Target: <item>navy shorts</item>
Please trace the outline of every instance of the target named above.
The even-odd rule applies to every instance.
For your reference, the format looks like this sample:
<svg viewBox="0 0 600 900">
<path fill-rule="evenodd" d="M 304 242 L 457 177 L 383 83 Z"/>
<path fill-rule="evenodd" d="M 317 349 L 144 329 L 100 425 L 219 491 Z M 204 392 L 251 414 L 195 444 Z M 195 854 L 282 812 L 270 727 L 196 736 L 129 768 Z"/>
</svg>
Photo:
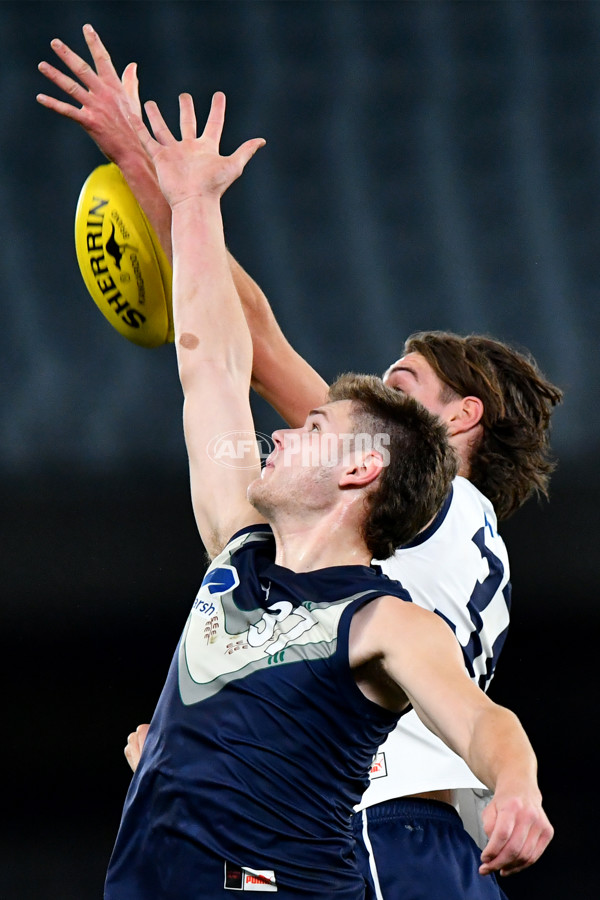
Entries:
<svg viewBox="0 0 600 900">
<path fill-rule="evenodd" d="M 334 870 L 326 873 L 320 878 L 313 870 L 304 873 L 289 871 L 284 875 L 267 870 L 250 869 L 235 863 L 227 862 L 206 848 L 196 847 L 192 856 L 179 837 L 165 836 L 159 852 L 141 862 L 135 854 L 125 856 L 110 865 L 105 886 L 104 900 L 234 900 L 242 894 L 252 893 L 254 900 L 321 900 L 331 897 L 340 900 L 365 900 L 365 888 L 363 876 L 357 869 L 353 857 Z"/>
<path fill-rule="evenodd" d="M 367 884 L 366 900 L 503 900 L 507 900 L 494 875 L 481 876 L 478 871 L 481 851 L 464 828 L 457 812 L 446 803 L 411 798 L 391 801 L 372 806 L 354 816 L 354 828 L 357 860 Z"/>
</svg>

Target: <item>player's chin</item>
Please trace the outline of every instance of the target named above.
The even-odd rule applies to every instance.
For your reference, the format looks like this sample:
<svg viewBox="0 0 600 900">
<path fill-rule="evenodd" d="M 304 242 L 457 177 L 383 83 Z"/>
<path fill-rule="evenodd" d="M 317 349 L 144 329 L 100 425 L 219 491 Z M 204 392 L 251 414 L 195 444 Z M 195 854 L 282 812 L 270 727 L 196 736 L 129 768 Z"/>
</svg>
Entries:
<svg viewBox="0 0 600 900">
<path fill-rule="evenodd" d="M 264 469 L 261 470 L 261 474 L 250 482 L 247 488 L 247 501 L 256 508 L 258 508 L 257 504 L 259 504 L 261 499 L 264 473 Z"/>
<path fill-rule="evenodd" d="M 266 479 L 263 475 L 264 469 L 260 476 L 253 480 L 249 485 L 247 491 L 247 501 L 262 515 L 267 517 L 273 508 L 272 497 L 272 492 L 268 483 L 269 479 L 268 473 Z"/>
</svg>

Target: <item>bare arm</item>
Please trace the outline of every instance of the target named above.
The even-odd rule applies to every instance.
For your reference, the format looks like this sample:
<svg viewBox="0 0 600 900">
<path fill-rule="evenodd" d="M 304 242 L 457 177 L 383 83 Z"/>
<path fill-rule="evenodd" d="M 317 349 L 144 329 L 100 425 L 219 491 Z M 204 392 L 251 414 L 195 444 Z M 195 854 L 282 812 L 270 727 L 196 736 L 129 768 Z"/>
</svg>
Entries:
<svg viewBox="0 0 600 900">
<path fill-rule="evenodd" d="M 231 270 L 252 338 L 253 354 L 252 386 L 282 417 L 292 427 L 298 427 L 303 424 L 310 409 L 317 407 L 326 402 L 328 385 L 321 377 L 293 348 L 283 334 L 263 291 L 234 258 L 230 256 Z"/>
<path fill-rule="evenodd" d="M 536 861 L 552 838 L 553 830 L 542 808 L 541 795 L 537 782 L 537 761 L 530 743 L 517 717 L 510 711 L 492 702 L 467 676 L 458 644 L 447 625 L 433 613 L 391 597 L 385 597 L 366 605 L 354 618 L 351 631 L 351 663 L 358 674 L 357 682 L 367 697 L 384 706 L 401 710 L 409 701 L 425 725 L 465 760 L 476 776 L 495 793 L 484 813 L 483 822 L 489 841 L 482 854 L 482 875 L 498 869 L 503 874 L 514 873 Z"/>
<path fill-rule="evenodd" d="M 124 71 L 122 81 L 118 76 L 108 52 L 91 25 L 84 25 L 83 34 L 93 60 L 94 68 L 59 39 L 52 40 L 51 47 L 58 58 L 71 72 L 74 78 L 45 61 L 39 64 L 38 69 L 51 83 L 64 92 L 69 102 L 41 93 L 36 98 L 40 104 L 78 123 L 98 146 L 104 155 L 119 167 L 136 198 L 152 225 L 167 255 L 171 260 L 171 210 L 159 187 L 154 164 L 140 142 L 133 124 L 133 116 L 141 116 L 136 63 L 130 63 Z"/>
<path fill-rule="evenodd" d="M 136 66 L 130 62 L 120 80 L 108 52 L 95 30 L 89 25 L 84 25 L 83 33 L 93 61 L 93 67 L 61 41 L 52 40 L 52 49 L 74 77 L 69 76 L 47 62 L 41 62 L 39 68 L 48 80 L 66 94 L 71 102 L 66 102 L 41 93 L 36 97 L 40 104 L 78 123 L 95 142 L 103 153 L 118 166 L 155 231 L 168 258 L 172 260 L 171 231 L 171 210 L 160 189 L 154 165 L 139 139 L 133 124 L 132 115 L 141 115 Z M 294 350 L 281 332 L 265 295 L 248 273 L 228 254 L 233 280 L 243 306 L 253 342 L 253 362 L 252 385 L 292 427 L 302 425 L 310 409 L 320 405 L 326 399 L 327 385 L 314 369 Z"/>
<path fill-rule="evenodd" d="M 153 139 L 140 118 L 135 118 L 136 131 L 155 165 L 161 188 L 172 210 L 174 326 L 179 372 L 184 394 L 184 428 L 189 458 L 193 506 L 201 536 L 209 555 L 217 554 L 236 529 L 263 520 L 245 498 L 248 484 L 261 473 L 248 395 L 252 360 L 252 342 L 230 272 L 224 239 L 220 205 L 221 195 L 241 174 L 248 160 L 264 142 L 261 138 L 246 142 L 230 157 L 219 156 L 219 145 L 224 120 L 225 96 L 218 92 L 213 98 L 210 113 L 202 136 L 196 139 L 196 118 L 192 99 L 188 93 L 180 96 L 181 141 L 175 140 L 154 103 L 146 103 L 146 111 L 155 135 Z M 221 434 L 240 431 L 248 437 L 247 453 L 238 467 L 222 466 L 210 451 L 211 442 Z"/>
</svg>

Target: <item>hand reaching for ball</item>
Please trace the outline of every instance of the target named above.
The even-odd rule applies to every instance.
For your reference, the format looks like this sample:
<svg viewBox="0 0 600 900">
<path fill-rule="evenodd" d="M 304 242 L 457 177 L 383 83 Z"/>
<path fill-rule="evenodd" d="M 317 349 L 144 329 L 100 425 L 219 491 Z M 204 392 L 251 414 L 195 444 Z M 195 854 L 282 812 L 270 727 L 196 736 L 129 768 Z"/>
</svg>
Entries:
<svg viewBox="0 0 600 900">
<path fill-rule="evenodd" d="M 193 198 L 214 196 L 217 200 L 242 173 L 246 165 L 256 151 L 266 143 L 261 137 L 244 142 L 231 156 L 220 156 L 219 145 L 223 129 L 226 99 L 221 91 L 213 95 L 210 111 L 202 135 L 196 138 L 197 125 L 193 100 L 190 94 L 181 94 L 179 98 L 181 141 L 175 138 L 166 124 L 156 103 L 149 100 L 144 106 L 154 137 L 149 132 L 140 117 L 133 117 L 133 123 L 142 144 L 155 165 L 161 189 L 172 209 Z"/>
</svg>

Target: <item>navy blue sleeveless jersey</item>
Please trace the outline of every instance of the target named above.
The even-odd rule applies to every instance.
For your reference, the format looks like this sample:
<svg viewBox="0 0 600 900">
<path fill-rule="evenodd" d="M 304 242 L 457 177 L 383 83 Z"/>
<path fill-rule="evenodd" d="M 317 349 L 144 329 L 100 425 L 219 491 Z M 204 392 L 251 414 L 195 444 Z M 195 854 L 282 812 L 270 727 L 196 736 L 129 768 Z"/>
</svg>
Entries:
<svg viewBox="0 0 600 900">
<path fill-rule="evenodd" d="M 287 887 L 303 897 L 361 897 L 363 884 L 354 862 L 351 814 L 366 787 L 373 756 L 399 717 L 364 698 L 349 667 L 348 640 L 351 616 L 367 601 L 387 593 L 409 601 L 408 592 L 373 566 L 341 566 L 297 574 L 274 563 L 275 541 L 268 525 L 249 527 L 236 534 L 208 569 L 188 619 L 154 715 L 138 768 L 132 780 L 106 880 L 106 900 L 193 900 L 228 897 L 229 888 L 285 893 Z M 206 859 L 217 860 L 218 882 L 212 889 L 205 881 Z"/>
</svg>

